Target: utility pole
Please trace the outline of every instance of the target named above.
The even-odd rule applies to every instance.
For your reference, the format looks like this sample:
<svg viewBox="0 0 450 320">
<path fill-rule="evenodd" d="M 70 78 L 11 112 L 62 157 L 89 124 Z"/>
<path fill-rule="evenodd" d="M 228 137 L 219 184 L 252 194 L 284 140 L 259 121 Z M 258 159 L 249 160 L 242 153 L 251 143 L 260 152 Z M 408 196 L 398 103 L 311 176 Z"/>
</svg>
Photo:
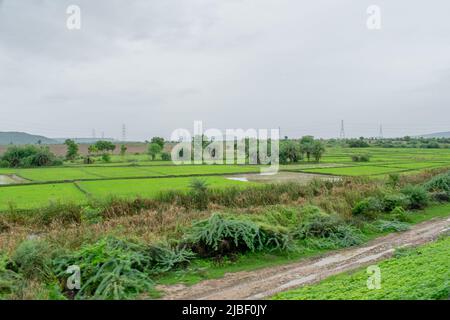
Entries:
<svg viewBox="0 0 450 320">
<path fill-rule="evenodd" d="M 344 120 L 341 120 L 341 126 L 340 135 L 340 139 L 345 139 L 345 131 L 344 124 Z"/>
<path fill-rule="evenodd" d="M 125 142 L 126 140 L 126 126 L 124 123 L 122 126 L 122 142 Z"/>
</svg>

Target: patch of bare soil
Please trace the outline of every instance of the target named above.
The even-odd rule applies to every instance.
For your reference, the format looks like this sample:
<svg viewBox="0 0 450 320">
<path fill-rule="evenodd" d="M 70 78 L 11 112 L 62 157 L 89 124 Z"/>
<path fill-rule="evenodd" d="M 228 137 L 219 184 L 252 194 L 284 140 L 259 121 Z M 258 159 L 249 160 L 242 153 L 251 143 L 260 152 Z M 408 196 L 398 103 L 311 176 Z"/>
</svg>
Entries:
<svg viewBox="0 0 450 320">
<path fill-rule="evenodd" d="M 189 287 L 184 285 L 162 286 L 158 288 L 165 293 L 164 299 L 217 299 L 221 300 L 232 299 L 262 299 L 283 291 L 304 285 L 314 283 L 336 274 L 356 269 L 376 263 L 391 256 L 396 248 L 420 245 L 431 241 L 450 228 L 450 219 L 435 219 L 412 226 L 410 230 L 400 233 L 396 233 L 375 239 L 363 246 L 349 248 L 337 251 L 315 258 L 306 259 L 296 263 L 246 272 L 241 272 L 226 274 L 222 279 L 207 280 Z"/>
</svg>

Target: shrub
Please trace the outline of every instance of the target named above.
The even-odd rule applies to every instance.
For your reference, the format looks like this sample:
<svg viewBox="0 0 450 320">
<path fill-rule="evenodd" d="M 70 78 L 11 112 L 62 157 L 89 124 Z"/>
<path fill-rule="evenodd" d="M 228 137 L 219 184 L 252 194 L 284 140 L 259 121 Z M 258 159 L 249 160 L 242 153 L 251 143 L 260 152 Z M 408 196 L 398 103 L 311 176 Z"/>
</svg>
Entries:
<svg viewBox="0 0 450 320">
<path fill-rule="evenodd" d="M 384 220 L 379 220 L 374 224 L 377 230 L 381 232 L 396 232 L 408 230 L 411 226 L 409 224 L 404 222 L 393 220 L 394 221 Z"/>
<path fill-rule="evenodd" d="M 79 291 L 75 293 L 75 299 L 85 299 L 89 298 L 98 299 L 123 299 L 134 298 L 140 293 L 148 291 L 152 288 L 153 284 L 148 275 L 149 271 L 149 257 L 147 248 L 143 245 L 110 237 L 101 240 L 94 244 L 85 245 L 77 251 L 54 260 L 58 277 L 65 282 L 67 276 L 66 271 L 69 266 L 76 265 L 80 267 L 81 273 L 81 287 Z"/>
<path fill-rule="evenodd" d="M 450 192 L 450 172 L 447 172 L 449 173 L 439 175 L 433 178 L 424 184 L 424 188 L 428 191 L 433 192 Z"/>
<path fill-rule="evenodd" d="M 353 215 L 369 215 L 377 213 L 383 211 L 383 204 L 378 198 L 374 197 L 370 197 L 365 199 L 358 202 L 352 210 Z"/>
<path fill-rule="evenodd" d="M 187 242 L 191 244 L 193 250 L 203 256 L 222 254 L 226 254 L 239 251 L 255 251 L 263 249 L 263 240 L 261 236 L 260 229 L 254 222 L 242 220 L 238 220 L 218 214 L 213 214 L 209 219 L 200 221 L 193 224 L 192 228 L 188 232 L 186 236 Z"/>
<path fill-rule="evenodd" d="M 208 184 L 205 180 L 197 178 L 195 178 L 190 181 L 189 187 L 190 189 L 190 194 L 195 205 L 199 210 L 206 209 L 208 205 Z"/>
<path fill-rule="evenodd" d="M 111 157 L 108 153 L 104 153 L 102 156 L 102 161 L 106 163 L 112 162 L 111 161 Z"/>
<path fill-rule="evenodd" d="M 398 186 L 400 182 L 400 175 L 397 173 L 390 173 L 388 177 L 388 180 L 387 185 L 393 188 L 399 187 Z"/>
<path fill-rule="evenodd" d="M 21 285 L 23 279 L 20 275 L 9 268 L 9 264 L 11 264 L 6 254 L 0 253 L 0 298 L 10 295 L 18 291 Z"/>
<path fill-rule="evenodd" d="M 391 212 L 393 210 L 398 207 L 404 208 L 408 208 L 410 204 L 409 199 L 406 195 L 402 194 L 388 194 L 383 197 L 382 201 L 383 205 L 383 211 L 387 212 Z"/>
<path fill-rule="evenodd" d="M 364 155 L 352 155 L 352 157 L 351 157 L 353 162 L 369 162 L 370 160 L 370 155 L 366 155 L 368 154 Z"/>
<path fill-rule="evenodd" d="M 53 153 L 51 153 L 48 147 L 24 146 L 10 146 L 6 151 L 0 159 L 4 167 L 8 163 L 7 167 L 35 167 L 48 166 L 61 165 L 63 160 L 57 158 Z"/>
<path fill-rule="evenodd" d="M 47 242 L 40 240 L 26 240 L 18 246 L 12 256 L 12 262 L 21 274 L 28 279 L 49 279 L 52 275 L 51 260 L 54 254 L 54 250 Z"/>
<path fill-rule="evenodd" d="M 395 220 L 403 222 L 410 222 L 411 219 L 410 218 L 407 213 L 403 207 L 397 207 L 393 209 L 390 214 L 390 218 L 392 218 L 392 220 Z"/>
<path fill-rule="evenodd" d="M 327 239 L 327 240 L 312 243 L 314 247 L 320 247 L 324 245 L 326 248 L 345 247 L 355 245 L 362 243 L 363 239 L 362 233 L 357 229 L 347 224 L 338 216 L 334 214 L 329 215 L 323 212 L 317 207 L 309 206 L 304 209 L 302 220 L 294 234 L 295 237 L 305 240 L 316 238 Z"/>
<path fill-rule="evenodd" d="M 149 259 L 149 265 L 152 273 L 158 273 L 167 272 L 174 269 L 187 266 L 190 262 L 196 255 L 190 250 L 182 247 L 173 249 L 167 246 L 163 245 L 154 245 L 149 247 L 148 251 Z"/>
<path fill-rule="evenodd" d="M 429 203 L 429 195 L 425 189 L 424 187 L 412 185 L 408 185 L 401 190 L 402 193 L 408 197 L 410 203 L 409 206 L 410 209 L 422 209 L 428 205 Z"/>
<path fill-rule="evenodd" d="M 166 152 L 163 152 L 161 155 L 161 159 L 164 161 L 171 161 L 171 154 Z"/>
<path fill-rule="evenodd" d="M 449 202 L 450 200 L 450 192 L 444 192 L 440 191 L 442 192 L 435 192 L 431 193 L 432 198 L 436 201 L 441 202 Z"/>
</svg>

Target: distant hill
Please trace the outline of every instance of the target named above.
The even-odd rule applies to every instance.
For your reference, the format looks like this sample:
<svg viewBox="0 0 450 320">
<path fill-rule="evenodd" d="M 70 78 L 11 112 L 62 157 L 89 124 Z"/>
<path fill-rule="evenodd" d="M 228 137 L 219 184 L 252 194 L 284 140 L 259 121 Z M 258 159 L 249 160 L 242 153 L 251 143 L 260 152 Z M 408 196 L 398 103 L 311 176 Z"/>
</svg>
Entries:
<svg viewBox="0 0 450 320">
<path fill-rule="evenodd" d="M 15 144 L 19 145 L 30 144 L 38 144 L 39 142 L 42 144 L 53 144 L 57 143 L 55 140 L 42 136 L 30 134 L 22 132 L 0 132 L 0 145 L 4 145 Z"/>
<path fill-rule="evenodd" d="M 450 138 L 450 131 L 448 132 L 442 132 L 434 133 L 430 134 L 422 135 L 419 137 L 430 138 Z"/>
</svg>

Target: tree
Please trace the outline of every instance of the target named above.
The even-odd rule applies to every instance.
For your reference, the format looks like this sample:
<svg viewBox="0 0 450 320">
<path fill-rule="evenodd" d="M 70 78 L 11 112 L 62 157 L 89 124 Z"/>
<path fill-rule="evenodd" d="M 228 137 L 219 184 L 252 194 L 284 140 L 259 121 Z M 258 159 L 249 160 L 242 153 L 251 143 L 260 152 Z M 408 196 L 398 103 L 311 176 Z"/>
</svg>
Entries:
<svg viewBox="0 0 450 320">
<path fill-rule="evenodd" d="M 127 148 L 123 143 L 120 148 L 120 154 L 121 156 L 125 156 L 127 149 Z"/>
<path fill-rule="evenodd" d="M 88 148 L 89 155 L 90 154 L 96 154 L 98 151 L 97 147 L 94 143 L 94 145 L 90 145 Z"/>
<path fill-rule="evenodd" d="M 301 138 L 300 143 L 300 151 L 303 157 L 305 154 L 309 163 L 311 155 L 314 141 L 314 137 L 312 136 L 305 136 Z"/>
<path fill-rule="evenodd" d="M 301 159 L 302 155 L 301 156 L 300 148 L 297 144 L 292 141 L 286 141 L 280 144 L 280 152 L 279 156 L 280 160 L 280 163 L 284 164 L 289 163 L 294 163 Z"/>
<path fill-rule="evenodd" d="M 156 156 L 162 151 L 162 147 L 159 144 L 155 143 L 151 143 L 148 148 L 148 154 L 151 156 L 152 160 L 155 160 Z"/>
<path fill-rule="evenodd" d="M 162 149 L 164 148 L 164 144 L 165 142 L 164 138 L 160 137 L 154 137 L 152 138 L 150 143 L 154 143 L 158 144 L 161 148 Z"/>
<path fill-rule="evenodd" d="M 314 158 L 316 162 L 319 162 L 325 152 L 325 146 L 321 141 L 317 140 L 313 142 L 311 148 L 311 153 Z"/>
<path fill-rule="evenodd" d="M 116 146 L 115 144 L 109 141 L 104 141 L 100 140 L 96 142 L 95 145 L 98 151 L 103 152 L 112 152 L 115 150 Z"/>
<path fill-rule="evenodd" d="M 74 160 L 78 155 L 78 152 L 79 148 L 75 141 L 71 139 L 66 139 L 68 140 L 65 140 L 64 144 L 67 146 L 66 159 L 70 160 Z"/>
</svg>

